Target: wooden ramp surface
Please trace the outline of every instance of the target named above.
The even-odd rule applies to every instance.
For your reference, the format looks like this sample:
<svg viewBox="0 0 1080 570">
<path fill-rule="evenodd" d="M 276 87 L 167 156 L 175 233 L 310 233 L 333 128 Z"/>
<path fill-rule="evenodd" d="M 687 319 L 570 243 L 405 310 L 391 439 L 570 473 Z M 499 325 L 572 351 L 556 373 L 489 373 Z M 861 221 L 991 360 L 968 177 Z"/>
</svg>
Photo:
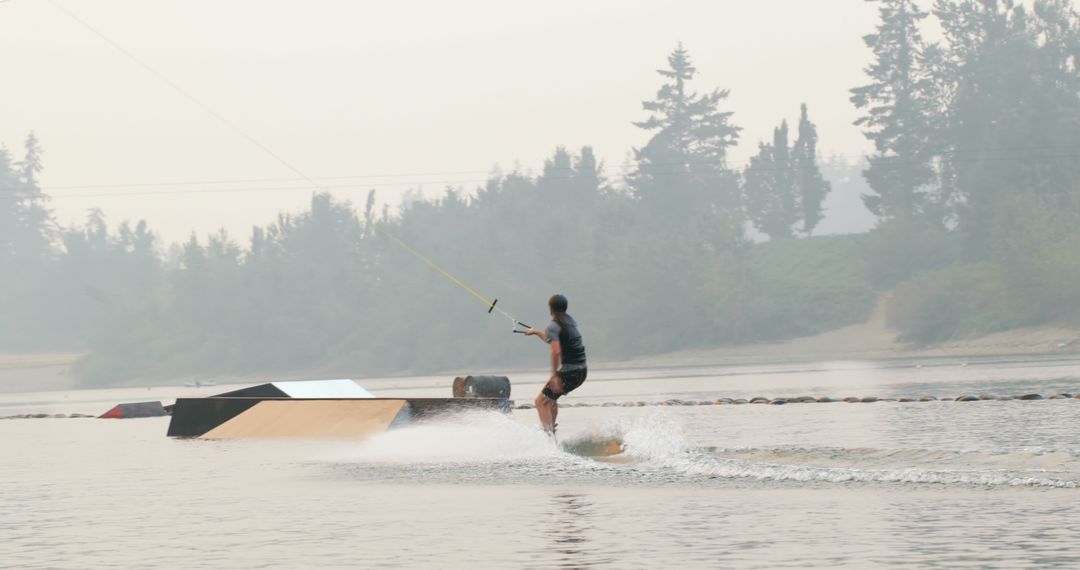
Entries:
<svg viewBox="0 0 1080 570">
<path fill-rule="evenodd" d="M 405 400 L 356 400 L 269 400 L 263 401 L 201 436 L 206 439 L 269 437 L 339 437 L 346 438 L 370 436 L 385 431 L 406 404 Z"/>
</svg>

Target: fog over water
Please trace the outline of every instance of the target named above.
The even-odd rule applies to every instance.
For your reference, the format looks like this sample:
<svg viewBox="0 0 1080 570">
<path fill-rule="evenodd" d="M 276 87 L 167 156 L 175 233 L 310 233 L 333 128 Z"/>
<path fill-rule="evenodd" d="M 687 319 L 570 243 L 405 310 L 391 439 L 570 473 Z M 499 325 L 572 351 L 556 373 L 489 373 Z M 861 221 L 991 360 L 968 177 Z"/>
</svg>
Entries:
<svg viewBox="0 0 1080 570">
<path fill-rule="evenodd" d="M 860 81 L 869 53 L 860 39 L 874 24 L 876 9 L 862 0 L 830 0 L 826 5 L 794 0 L 649 3 L 556 1 L 528 6 L 489 1 L 450 3 L 433 1 L 373 2 L 271 0 L 255 3 L 171 0 L 149 3 L 134 0 L 56 1 L 311 177 L 370 177 L 326 180 L 335 195 L 363 202 L 367 189 L 377 188 L 379 201 L 397 205 L 406 189 L 420 187 L 435 196 L 450 182 L 473 190 L 495 166 L 538 170 L 553 147 L 593 145 L 612 177 L 620 176 L 631 147 L 642 147 L 649 137 L 630 123 L 641 118 L 640 102 L 652 96 L 666 56 L 681 40 L 700 71 L 695 90 L 731 89 L 728 106 L 744 130 L 742 143 L 730 153 L 734 162 L 746 161 L 782 118 L 796 121 L 799 103 L 806 102 L 820 128 L 820 155 L 841 154 L 855 161 L 871 148 L 853 124 L 858 112 L 847 102 L 847 89 Z M 303 210 L 310 198 L 310 187 L 304 180 L 198 185 L 203 189 L 260 188 L 257 192 L 72 198 L 80 193 L 173 191 L 192 187 L 122 185 L 170 182 L 296 179 L 294 174 L 48 2 L 13 0 L 0 7 L 0 48 L 5 54 L 5 73 L 18 88 L 0 91 L 0 139 L 12 149 L 32 129 L 47 150 L 41 182 L 61 223 L 83 222 L 88 208 L 101 207 L 112 221 L 145 219 L 168 242 L 225 228 L 242 237 L 280 212 Z"/>
<path fill-rule="evenodd" d="M 1080 12 L 1071 0 L 800 0 L 641 2 L 66 0 L 0 0 L 0 363 L 0 568 L 217 567 L 598 568 L 894 568 L 1079 567 L 1080 420 Z M 464 376 L 509 375 L 512 401 L 449 401 L 452 384 L 506 387 L 507 379 Z M 240 401 L 225 391 L 282 380 L 332 379 L 333 383 L 261 385 Z M 149 410 L 154 418 L 96 419 Z"/>
</svg>

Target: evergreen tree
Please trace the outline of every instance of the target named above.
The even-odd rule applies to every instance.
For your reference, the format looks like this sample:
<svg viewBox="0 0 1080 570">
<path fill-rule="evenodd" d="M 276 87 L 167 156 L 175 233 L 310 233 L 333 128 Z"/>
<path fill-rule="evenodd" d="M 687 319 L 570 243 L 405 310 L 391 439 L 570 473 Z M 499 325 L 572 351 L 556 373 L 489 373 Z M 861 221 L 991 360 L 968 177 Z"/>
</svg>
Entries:
<svg viewBox="0 0 1080 570">
<path fill-rule="evenodd" d="M 865 44 L 874 52 L 874 62 L 864 70 L 871 80 L 869 84 L 852 89 L 851 102 L 865 113 L 854 124 L 863 127 L 866 137 L 874 142 L 876 153 L 869 158 L 870 167 L 864 173 L 874 193 L 864 196 L 864 203 L 876 215 L 884 219 L 895 218 L 909 221 L 923 213 L 929 200 L 928 186 L 934 179 L 933 82 L 923 62 L 927 47 L 918 26 L 928 13 L 920 9 L 914 0 L 867 0 L 880 3 L 880 21 L 875 32 L 864 37 Z"/>
<path fill-rule="evenodd" d="M 988 256 L 1004 237 L 1018 230 L 1015 194 L 1024 193 L 1043 196 L 1026 202 L 1057 203 L 1059 208 L 1068 208 L 1073 201 L 1072 192 L 1080 178 L 1080 78 L 1077 68 L 1080 26 L 1068 1 L 1040 1 L 1032 13 L 1022 4 L 1005 1 L 964 1 L 956 2 L 938 1 L 934 10 L 948 39 L 947 62 L 954 82 L 946 127 L 948 150 L 945 161 L 952 191 L 959 201 L 959 226 L 966 236 L 969 255 L 977 258 Z"/>
<path fill-rule="evenodd" d="M 748 215 L 756 228 L 773 239 L 793 238 L 797 225 L 801 233 L 809 235 L 822 218 L 822 204 L 830 189 L 829 183 L 824 180 L 817 163 L 816 150 L 817 138 L 816 127 L 808 118 L 806 105 L 802 104 L 798 131 L 798 136 L 793 146 L 789 146 L 789 131 L 786 119 L 774 131 L 772 144 L 760 144 L 758 154 L 752 158 L 744 173 L 744 190 Z"/>
<path fill-rule="evenodd" d="M 574 161 L 573 178 L 574 191 L 575 195 L 582 197 L 585 204 L 593 204 L 604 183 L 604 179 L 601 172 L 602 166 L 598 161 L 591 146 L 584 146 Z"/>
<path fill-rule="evenodd" d="M 823 178 L 817 159 L 817 134 L 816 127 L 809 119 L 805 102 L 801 107 L 797 138 L 793 148 L 791 162 L 793 169 L 797 196 L 800 208 L 802 231 L 803 235 L 810 235 L 823 218 L 823 203 L 831 188 L 830 183 Z"/>
<path fill-rule="evenodd" d="M 11 263 L 15 255 L 16 239 L 20 216 L 20 198 L 21 184 L 11 162 L 10 153 L 6 148 L 0 147 L 0 267 Z"/>
<path fill-rule="evenodd" d="M 783 121 L 780 126 L 774 129 L 773 140 L 770 144 L 760 143 L 758 154 L 752 158 L 744 173 L 744 189 L 748 215 L 755 227 L 773 239 L 781 239 L 793 237 L 793 228 L 799 218 L 798 206 L 793 174 L 792 157 L 789 146 L 787 121 Z"/>
<path fill-rule="evenodd" d="M 54 256 L 53 245 L 55 230 L 51 212 L 44 206 L 47 198 L 41 191 L 37 181 L 37 174 L 42 171 L 41 149 L 38 139 L 31 132 L 24 142 L 24 158 L 13 165 L 9 151 L 5 148 L 0 148 L 0 258 L 7 258 L 10 263 L 18 262 L 24 271 L 33 267 L 39 268 Z"/>
<path fill-rule="evenodd" d="M 59 286 L 53 275 L 56 253 L 54 241 L 56 233 L 52 215 L 45 205 L 47 198 L 40 190 L 36 176 L 42 171 L 41 148 L 35 135 L 31 133 L 25 138 L 23 159 L 13 165 L 7 148 L 0 148 L 0 275 L 6 276 L 0 282 L 0 344 L 7 342 L 23 348 L 38 348 L 40 343 L 48 342 L 49 333 L 55 333 L 59 344 L 66 345 L 70 336 L 62 326 L 63 311 L 55 300 Z"/>
<path fill-rule="evenodd" d="M 680 44 L 668 58 L 668 68 L 656 71 L 667 80 L 659 89 L 654 100 L 643 102 L 643 108 L 650 113 L 649 119 L 633 124 L 654 134 L 645 146 L 635 150 L 637 168 L 630 178 L 630 183 L 651 217 L 666 227 L 683 229 L 704 223 L 717 224 L 726 242 L 738 238 L 741 226 L 740 207 L 737 177 L 726 166 L 728 149 L 737 143 L 740 128 L 731 123 L 732 112 L 719 110 L 719 106 L 728 96 L 728 90 L 715 90 L 699 95 L 687 87 L 697 73 L 686 50 Z"/>
<path fill-rule="evenodd" d="M 591 147 L 587 146 L 582 148 L 578 155 L 574 156 L 563 147 L 557 147 L 551 158 L 545 160 L 543 171 L 536 181 L 536 187 L 539 193 L 536 197 L 541 203 L 536 206 L 548 209 L 554 208 L 564 213 L 574 210 L 587 209 L 594 204 L 602 182 L 600 167 Z"/>
<path fill-rule="evenodd" d="M 36 190 L 36 195 L 40 196 L 40 191 L 37 186 L 36 176 L 43 170 L 43 165 L 41 157 L 43 153 L 39 141 L 34 133 L 30 132 L 27 136 L 24 142 L 25 155 L 19 166 L 24 183 L 31 189 Z"/>
</svg>

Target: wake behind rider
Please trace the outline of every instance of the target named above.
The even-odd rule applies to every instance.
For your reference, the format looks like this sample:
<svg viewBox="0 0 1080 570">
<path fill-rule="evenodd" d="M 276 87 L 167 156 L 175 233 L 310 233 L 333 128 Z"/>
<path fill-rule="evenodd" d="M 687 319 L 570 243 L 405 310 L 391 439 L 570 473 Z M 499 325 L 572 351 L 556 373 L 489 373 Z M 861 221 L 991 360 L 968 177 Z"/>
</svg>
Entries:
<svg viewBox="0 0 1080 570">
<path fill-rule="evenodd" d="M 536 407 L 542 427 L 554 436 L 558 411 L 557 400 L 562 396 L 576 389 L 586 380 L 587 370 L 585 348 L 575 320 L 567 314 L 568 302 L 565 296 L 555 293 L 548 302 L 552 320 L 542 332 L 530 328 L 525 331 L 525 335 L 535 335 L 550 345 L 552 373 L 551 377 L 535 400 Z"/>
</svg>

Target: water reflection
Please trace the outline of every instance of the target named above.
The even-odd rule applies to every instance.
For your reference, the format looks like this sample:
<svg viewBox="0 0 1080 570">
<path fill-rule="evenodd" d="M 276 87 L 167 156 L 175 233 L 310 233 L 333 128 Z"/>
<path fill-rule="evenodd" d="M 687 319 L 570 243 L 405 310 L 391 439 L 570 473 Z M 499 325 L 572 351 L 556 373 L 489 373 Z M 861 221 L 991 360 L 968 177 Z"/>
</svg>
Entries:
<svg viewBox="0 0 1080 570">
<path fill-rule="evenodd" d="M 549 524 L 543 535 L 548 539 L 548 554 L 556 559 L 547 566 L 568 569 L 589 568 L 612 561 L 598 556 L 590 537 L 594 527 L 595 507 L 594 503 L 587 495 L 572 493 L 559 493 L 552 497 L 547 511 L 544 515 Z"/>
</svg>

